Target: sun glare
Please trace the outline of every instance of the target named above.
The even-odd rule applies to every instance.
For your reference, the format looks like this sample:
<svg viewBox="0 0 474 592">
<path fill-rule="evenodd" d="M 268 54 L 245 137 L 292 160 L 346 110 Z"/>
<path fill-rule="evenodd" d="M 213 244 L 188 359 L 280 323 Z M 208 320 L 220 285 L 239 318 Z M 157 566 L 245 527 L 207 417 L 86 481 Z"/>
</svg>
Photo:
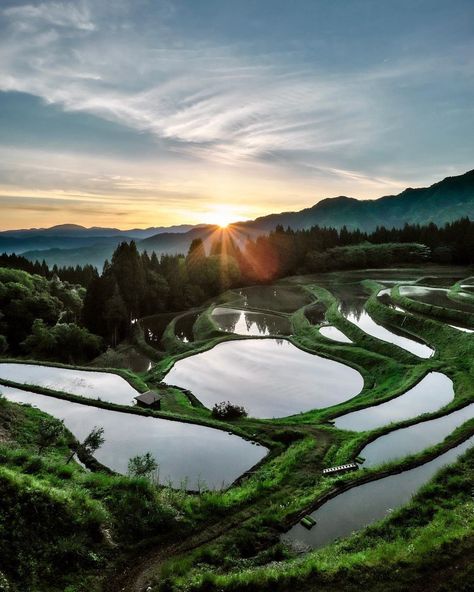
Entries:
<svg viewBox="0 0 474 592">
<path fill-rule="evenodd" d="M 230 223 L 237 220 L 237 215 L 233 210 L 226 206 L 217 206 L 210 211 L 206 217 L 206 222 L 217 225 L 222 228 L 226 228 Z"/>
</svg>

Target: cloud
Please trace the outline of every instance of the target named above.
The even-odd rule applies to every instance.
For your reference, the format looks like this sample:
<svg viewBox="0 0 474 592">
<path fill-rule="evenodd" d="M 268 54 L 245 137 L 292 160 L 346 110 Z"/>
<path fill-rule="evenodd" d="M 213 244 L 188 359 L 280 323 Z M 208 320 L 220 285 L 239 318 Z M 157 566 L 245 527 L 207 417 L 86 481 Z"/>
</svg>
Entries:
<svg viewBox="0 0 474 592">
<path fill-rule="evenodd" d="M 0 10 L 0 91 L 17 91 L 38 97 L 47 104 L 59 107 L 64 118 L 76 116 L 75 126 L 56 125 L 49 141 L 15 152 L 4 137 L 0 173 L 4 192 L 53 194 L 107 202 L 111 208 L 128 207 L 126 203 L 168 205 L 181 215 L 197 209 L 196 202 L 225 200 L 243 204 L 249 218 L 258 201 L 262 213 L 276 209 L 292 209 L 314 203 L 318 198 L 343 193 L 371 198 L 409 185 L 430 182 L 456 167 L 466 168 L 472 154 L 472 129 L 473 42 L 465 37 L 448 46 L 417 29 L 417 40 L 401 35 L 395 42 L 398 52 L 389 52 L 389 30 L 379 52 L 359 51 L 366 41 L 338 21 L 336 31 L 325 32 L 324 23 L 315 23 L 311 35 L 298 39 L 298 31 L 288 28 L 290 39 L 233 34 L 230 22 L 221 36 L 211 22 L 206 30 L 196 24 L 195 3 L 131 1 L 81 0 L 19 3 Z M 123 132 L 106 136 L 125 148 L 110 157 L 105 140 L 87 153 L 89 139 L 74 133 L 77 117 L 87 113 L 112 123 Z M 58 148 L 61 129 L 66 136 Z M 248 23 L 248 30 L 254 30 L 254 21 Z"/>
<path fill-rule="evenodd" d="M 262 54 L 252 55 L 246 45 L 217 46 L 194 39 L 184 40 L 166 26 L 166 19 L 158 22 L 156 35 L 149 36 L 144 22 L 139 30 L 127 30 L 117 37 L 118 22 L 112 14 L 94 13 L 94 4 L 46 3 L 8 8 L 2 12 L 6 22 L 6 32 L 0 45 L 5 51 L 1 62 L 0 89 L 31 93 L 71 111 L 84 111 L 156 136 L 178 142 L 174 149 L 201 159 L 228 164 L 249 160 L 257 160 L 279 150 L 311 151 L 314 155 L 367 144 L 375 138 L 382 124 L 384 112 L 380 107 L 380 93 L 374 81 L 388 79 L 388 68 L 378 71 L 328 73 L 307 65 L 295 69 L 295 63 L 282 55 Z M 408 72 L 397 64 L 391 77 L 399 79 Z"/>
<path fill-rule="evenodd" d="M 90 11 L 85 3 L 79 1 L 74 3 L 56 2 L 50 2 L 40 3 L 35 5 L 31 4 L 10 7 L 3 10 L 3 15 L 10 20 L 14 28 L 22 32 L 37 29 L 39 24 L 51 25 L 62 28 L 69 28 L 86 31 L 92 31 L 96 28 L 91 19 Z"/>
</svg>

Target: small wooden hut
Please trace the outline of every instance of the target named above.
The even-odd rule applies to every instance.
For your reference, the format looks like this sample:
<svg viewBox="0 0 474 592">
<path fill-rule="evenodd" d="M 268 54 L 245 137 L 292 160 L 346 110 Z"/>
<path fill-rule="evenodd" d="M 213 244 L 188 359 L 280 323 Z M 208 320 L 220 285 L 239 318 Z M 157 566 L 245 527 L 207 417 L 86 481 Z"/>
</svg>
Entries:
<svg viewBox="0 0 474 592">
<path fill-rule="evenodd" d="M 141 407 L 148 408 L 157 409 L 161 409 L 161 402 L 162 396 L 155 391 L 149 390 L 135 397 L 136 404 Z"/>
</svg>

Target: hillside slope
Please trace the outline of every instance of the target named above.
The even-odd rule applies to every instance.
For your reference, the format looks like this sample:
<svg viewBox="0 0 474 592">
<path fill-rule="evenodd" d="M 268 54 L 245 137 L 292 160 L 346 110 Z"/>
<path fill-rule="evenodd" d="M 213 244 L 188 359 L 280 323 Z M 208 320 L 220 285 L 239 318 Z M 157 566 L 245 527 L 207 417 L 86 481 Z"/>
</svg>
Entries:
<svg viewBox="0 0 474 592">
<path fill-rule="evenodd" d="M 235 231 L 235 239 L 241 242 L 272 230 L 278 225 L 295 229 L 306 229 L 316 225 L 340 228 L 344 225 L 350 229 L 358 228 L 365 231 L 373 231 L 377 226 L 400 227 L 407 223 L 421 223 L 433 222 L 440 225 L 464 217 L 474 218 L 474 169 L 462 175 L 447 178 L 427 188 L 409 188 L 397 195 L 386 196 L 373 200 L 363 200 L 342 196 L 322 200 L 313 206 L 299 211 L 267 215 L 253 220 L 237 222 L 231 225 Z M 10 244 L 10 251 L 23 253 L 29 260 L 44 259 L 50 265 L 56 264 L 61 265 L 92 263 L 100 268 L 106 258 L 110 257 L 117 242 L 135 238 L 140 249 L 162 253 L 185 253 L 194 238 L 202 238 L 206 241 L 218 227 L 211 225 L 202 225 L 190 227 L 184 225 L 180 227 L 171 227 L 149 235 L 151 229 L 147 229 L 143 238 L 136 235 L 136 229 L 109 236 L 70 236 L 66 238 L 46 230 L 49 236 L 42 235 L 38 238 L 40 245 L 33 249 L 24 250 L 25 241 L 31 240 L 31 236 L 21 237 L 0 233 L 0 251 L 9 250 L 3 243 L 19 241 L 17 249 Z M 106 234 L 107 229 L 101 229 Z"/>
</svg>

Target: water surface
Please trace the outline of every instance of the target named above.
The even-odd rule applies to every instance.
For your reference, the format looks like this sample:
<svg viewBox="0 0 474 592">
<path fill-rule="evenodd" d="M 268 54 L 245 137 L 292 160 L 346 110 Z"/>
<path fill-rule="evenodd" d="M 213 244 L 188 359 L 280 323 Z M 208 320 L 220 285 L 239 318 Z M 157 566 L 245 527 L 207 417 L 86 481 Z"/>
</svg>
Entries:
<svg viewBox="0 0 474 592">
<path fill-rule="evenodd" d="M 211 312 L 212 318 L 220 330 L 241 335 L 258 336 L 281 335 L 291 335 L 291 327 L 289 319 L 269 313 L 255 312 L 230 308 L 218 307 Z"/>
<path fill-rule="evenodd" d="M 255 445 L 237 436 L 218 430 L 207 427 L 101 409 L 7 387 L 0 387 L 2 394 L 13 402 L 32 404 L 48 414 L 64 420 L 66 427 L 81 441 L 96 425 L 104 428 L 105 443 L 94 455 L 98 461 L 119 473 L 127 473 L 128 460 L 134 456 L 151 452 L 159 464 L 159 472 L 160 482 L 165 484 L 169 482 L 175 487 L 179 487 L 187 480 L 187 489 L 197 489 L 199 482 L 204 483 L 211 488 L 218 488 L 231 483 L 265 456 L 267 449 L 259 445 Z"/>
<path fill-rule="evenodd" d="M 448 297 L 448 289 L 436 288 L 424 286 L 411 285 L 409 286 L 401 286 L 399 289 L 401 295 L 426 304 L 455 310 L 463 312 L 474 313 L 474 304 L 470 304 L 467 302 L 459 302 Z"/>
<path fill-rule="evenodd" d="M 169 323 L 173 320 L 177 313 L 164 313 L 146 317 L 140 320 L 140 324 L 144 332 L 145 338 L 147 342 L 156 349 L 160 349 L 161 345 L 161 340 L 164 332 Z"/>
<path fill-rule="evenodd" d="M 452 401 L 454 397 L 453 382 L 445 375 L 438 372 L 429 372 L 420 382 L 403 394 L 386 402 L 340 416 L 335 419 L 336 428 L 355 431 L 364 431 L 369 430 L 416 417 L 421 414 L 435 412 Z"/>
<path fill-rule="evenodd" d="M 115 374 L 99 371 L 87 371 L 68 368 L 63 368 L 30 364 L 8 363 L 0 363 L 0 378 L 23 384 L 34 385 L 85 397 L 125 405 L 133 404 L 133 398 L 139 394 L 125 379 Z"/>
<path fill-rule="evenodd" d="M 175 323 L 175 334 L 177 338 L 186 343 L 194 341 L 194 337 L 193 328 L 195 322 L 200 314 L 200 312 L 195 312 L 186 314 L 178 318 Z"/>
<path fill-rule="evenodd" d="M 451 327 L 463 332 L 469 333 L 473 333 L 474 331 L 474 329 L 472 329 L 465 327 L 457 325 L 448 325 Z"/>
<path fill-rule="evenodd" d="M 325 337 L 332 340 L 344 343 L 353 343 L 351 339 L 350 339 L 341 331 L 337 328 L 333 326 L 324 326 L 319 328 L 319 332 Z"/>
<path fill-rule="evenodd" d="M 354 532 L 388 516 L 392 510 L 400 507 L 409 502 L 414 494 L 435 475 L 438 470 L 454 462 L 469 448 L 474 444 L 474 435 L 471 438 L 434 459 L 424 464 L 399 474 L 389 476 L 354 487 L 329 500 L 310 515 L 317 523 L 310 531 L 306 529 L 298 523 L 289 530 L 282 538 L 287 541 L 296 541 L 305 544 L 314 549 L 328 544 L 339 538 L 348 536 Z"/>
<path fill-rule="evenodd" d="M 341 363 L 302 351 L 286 340 L 268 339 L 248 339 L 221 343 L 207 351 L 177 361 L 164 380 L 167 384 L 176 385 L 188 389 L 206 406 L 211 408 L 214 404 L 226 400 L 244 406 L 252 417 L 281 417 L 336 404 L 354 397 L 363 388 L 363 379 L 359 372 Z"/>
<path fill-rule="evenodd" d="M 434 352 L 432 348 L 411 338 L 401 336 L 387 329 L 383 326 L 375 322 L 364 309 L 359 314 L 351 312 L 345 315 L 346 319 L 356 325 L 366 333 L 376 338 L 396 345 L 408 351 L 421 358 L 428 358 L 432 356 Z"/>
<path fill-rule="evenodd" d="M 397 460 L 409 455 L 414 454 L 441 442 L 457 428 L 467 421 L 474 417 L 474 403 L 439 418 L 426 421 L 404 428 L 390 432 L 374 440 L 362 449 L 359 455 L 365 459 L 364 467 L 370 467 Z"/>
<path fill-rule="evenodd" d="M 311 299 L 307 292 L 297 286 L 271 285 L 263 285 L 261 286 L 254 286 L 237 290 L 243 301 L 244 305 L 250 308 L 260 308 L 273 310 L 281 312 L 293 312 L 309 303 Z"/>
<path fill-rule="evenodd" d="M 317 325 L 325 321 L 325 314 L 326 310 L 325 306 L 321 303 L 316 303 L 306 307 L 304 313 L 308 321 L 313 324 Z"/>
</svg>

